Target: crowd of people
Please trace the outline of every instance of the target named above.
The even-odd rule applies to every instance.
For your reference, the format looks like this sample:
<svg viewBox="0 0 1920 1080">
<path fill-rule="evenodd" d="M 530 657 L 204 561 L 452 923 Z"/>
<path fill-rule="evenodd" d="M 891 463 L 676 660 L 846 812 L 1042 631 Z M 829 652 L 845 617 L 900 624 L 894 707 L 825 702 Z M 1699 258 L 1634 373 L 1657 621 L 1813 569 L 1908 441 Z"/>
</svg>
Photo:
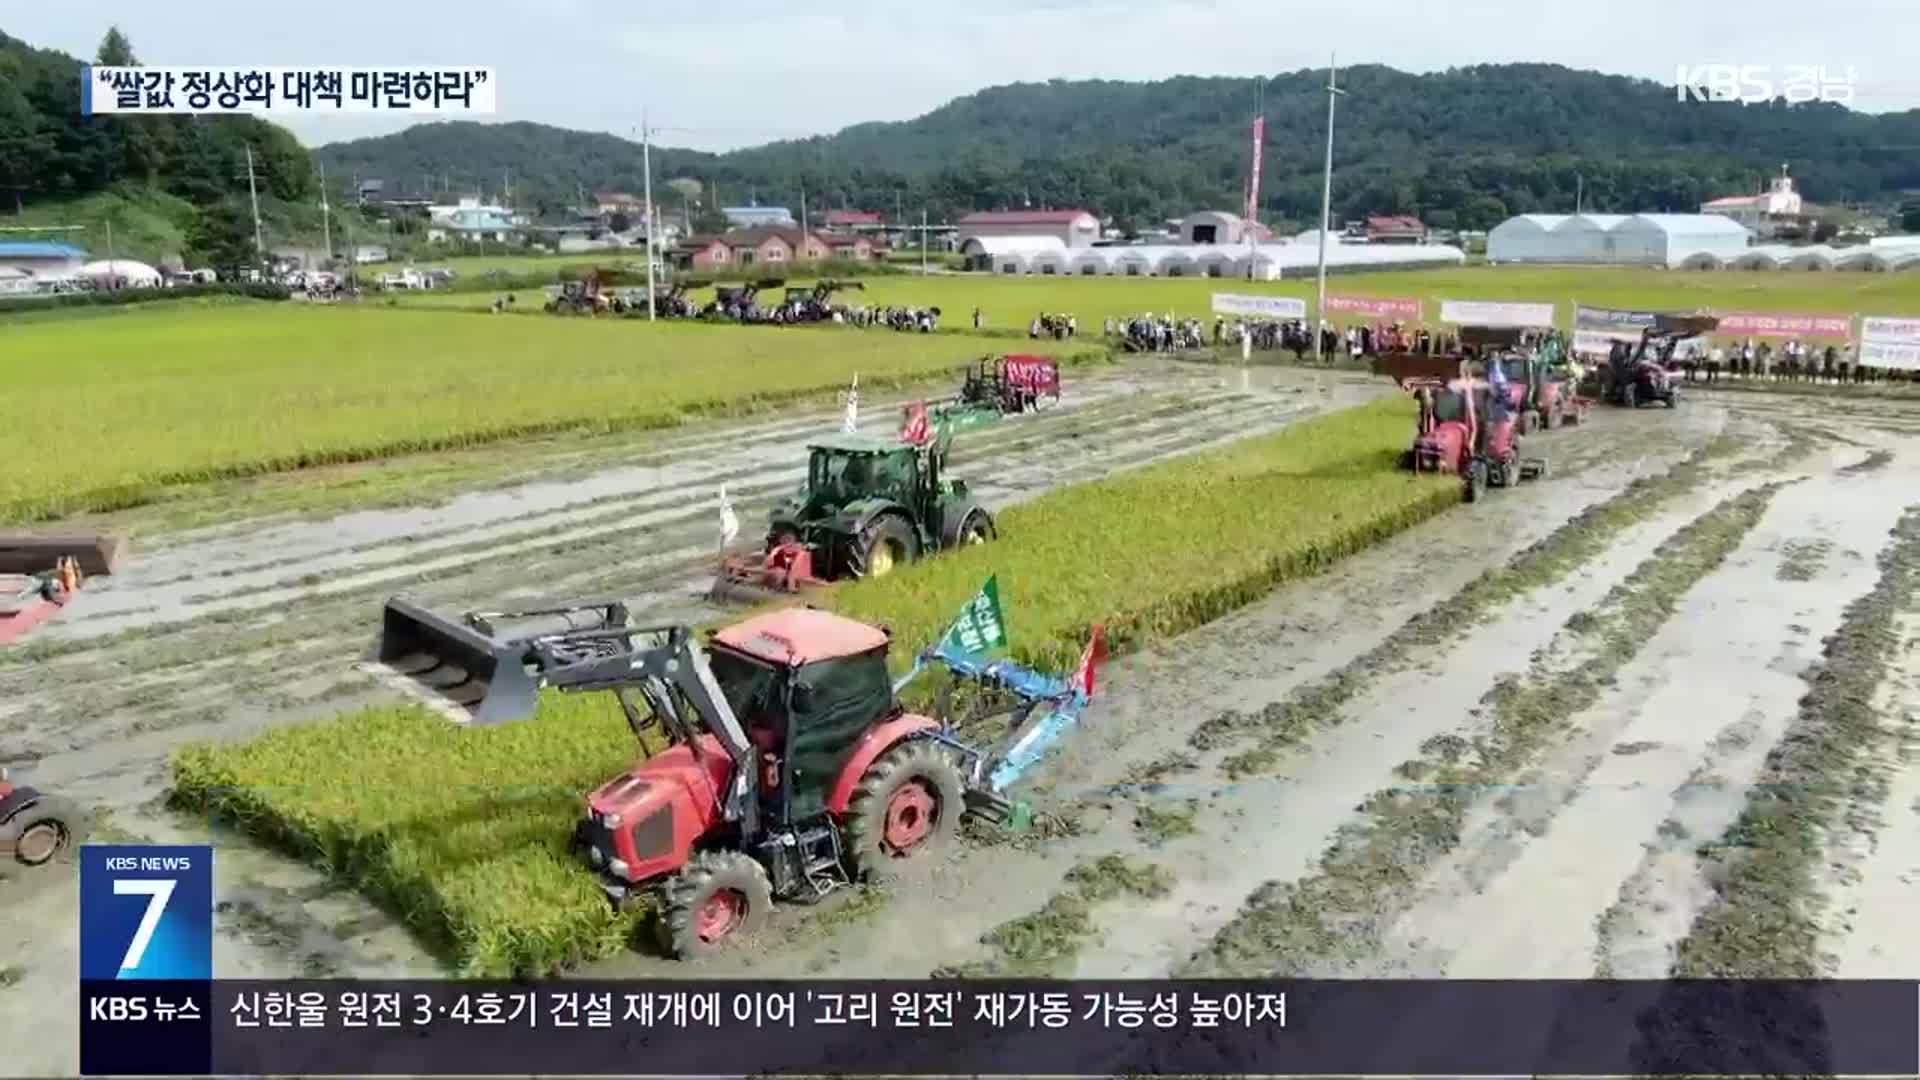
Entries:
<svg viewBox="0 0 1920 1080">
<path fill-rule="evenodd" d="M 1029 339 L 1038 339 L 1044 336 L 1051 337 L 1057 340 L 1063 340 L 1077 336 L 1077 318 L 1071 314 L 1055 314 L 1043 313 L 1034 317 L 1029 326 Z"/>
<path fill-rule="evenodd" d="M 1293 352 L 1298 360 L 1315 350 L 1314 333 L 1305 320 L 1231 319 L 1216 314 L 1209 329 L 1200 319 L 1146 313 L 1129 319 L 1107 319 L 1102 330 L 1109 339 L 1117 338 L 1132 351 L 1166 352 L 1186 349 L 1221 348 L 1243 345 L 1254 350 L 1284 350 Z M 1410 329 L 1397 321 L 1337 326 L 1324 320 L 1319 327 L 1321 355 L 1329 358 L 1346 357 L 1355 360 L 1388 352 L 1442 354 L 1459 349 L 1456 337 L 1419 328 Z"/>
<path fill-rule="evenodd" d="M 1722 377 L 1768 381 L 1803 382 L 1835 384 L 1898 381 L 1907 374 L 1859 364 L 1853 343 L 1819 345 L 1791 339 L 1776 347 L 1765 339 L 1756 344 L 1750 337 L 1732 345 L 1692 343 L 1674 361 L 1687 381 L 1716 382 Z"/>
</svg>

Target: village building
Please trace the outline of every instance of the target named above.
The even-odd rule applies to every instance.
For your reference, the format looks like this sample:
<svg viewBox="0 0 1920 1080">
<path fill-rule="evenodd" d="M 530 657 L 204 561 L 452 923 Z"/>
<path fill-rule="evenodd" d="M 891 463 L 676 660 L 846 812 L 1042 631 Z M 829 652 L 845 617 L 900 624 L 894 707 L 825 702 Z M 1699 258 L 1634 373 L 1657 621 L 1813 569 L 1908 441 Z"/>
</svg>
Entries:
<svg viewBox="0 0 1920 1080">
<path fill-rule="evenodd" d="M 1091 246 L 1100 237 L 1100 222 L 1092 213 L 1078 209 L 1052 210 L 984 211 L 967 214 L 957 222 L 957 237 L 961 252 L 968 253 L 968 242 L 977 239 L 1022 237 L 1027 238 L 1052 237 L 1069 249 Z"/>
</svg>

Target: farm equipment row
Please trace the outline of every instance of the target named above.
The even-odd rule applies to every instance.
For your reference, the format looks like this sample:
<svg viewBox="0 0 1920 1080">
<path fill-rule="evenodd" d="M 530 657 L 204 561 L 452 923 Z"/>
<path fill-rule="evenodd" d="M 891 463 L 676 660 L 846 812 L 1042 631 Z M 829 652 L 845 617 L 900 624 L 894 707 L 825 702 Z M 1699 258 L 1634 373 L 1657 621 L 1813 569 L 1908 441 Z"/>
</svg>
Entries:
<svg viewBox="0 0 1920 1080">
<path fill-rule="evenodd" d="M 567 692 L 610 691 L 637 737 L 659 728 L 670 746 L 590 792 L 572 843 L 616 906 L 647 895 L 655 898 L 655 926 L 664 951 L 679 958 L 701 954 L 761 924 L 775 898 L 809 903 L 850 882 L 879 879 L 952 841 L 964 813 L 1004 822 L 1022 812 L 1003 792 L 1050 744 L 1073 726 L 1091 699 L 1104 639 L 1096 626 L 1075 675 L 1064 680 L 1002 661 L 990 662 L 945 639 L 919 656 L 910 675 L 895 683 L 888 672 L 889 632 L 810 607 L 777 611 L 719 630 L 702 649 L 687 626 L 630 626 L 624 606 L 608 602 L 448 620 L 399 597 L 389 601 L 373 669 L 457 723 L 491 725 L 531 717 L 543 685 Z M 940 702 L 959 684 L 1008 706 L 1009 730 L 994 749 L 982 750 L 964 742 L 950 719 L 908 711 L 897 696 L 912 678 L 931 667 L 945 667 L 952 679 Z"/>
<path fill-rule="evenodd" d="M 84 533 L 57 535 L 0 534 L 0 646 L 15 642 L 59 612 L 92 576 L 112 575 L 125 548 L 125 538 L 111 534 Z"/>
<path fill-rule="evenodd" d="M 1563 374 L 1555 376 L 1549 365 L 1559 357 L 1557 340 L 1539 349 L 1525 347 L 1518 329 L 1464 326 L 1460 334 L 1465 354 L 1446 356 L 1401 352 L 1384 354 L 1374 359 L 1374 372 L 1390 376 L 1419 403 L 1415 439 L 1399 460 L 1403 470 L 1459 477 L 1465 502 L 1478 502 L 1490 487 L 1511 488 L 1546 474 L 1548 459 L 1523 454 L 1523 437 L 1539 427 L 1583 420 L 1586 407 Z M 1472 372 L 1470 356 L 1480 357 L 1485 375 L 1497 364 L 1507 380 L 1503 391 Z"/>
</svg>

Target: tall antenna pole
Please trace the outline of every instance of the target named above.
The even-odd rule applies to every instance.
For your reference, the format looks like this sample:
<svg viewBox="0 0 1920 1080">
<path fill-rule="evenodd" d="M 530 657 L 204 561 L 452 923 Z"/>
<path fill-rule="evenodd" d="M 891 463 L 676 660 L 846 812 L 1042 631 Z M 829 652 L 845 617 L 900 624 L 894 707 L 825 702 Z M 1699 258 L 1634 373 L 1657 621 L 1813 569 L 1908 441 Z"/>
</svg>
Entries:
<svg viewBox="0 0 1920 1080">
<path fill-rule="evenodd" d="M 643 198 L 645 205 L 646 247 L 648 294 L 648 316 L 650 324 L 657 320 L 655 269 L 656 251 L 654 225 L 654 210 L 651 192 L 650 135 L 646 111 L 643 106 L 642 115 L 643 173 Z"/>
<path fill-rule="evenodd" d="M 249 143 L 246 147 L 249 191 L 252 209 L 256 246 L 256 257 L 258 262 L 264 263 L 264 247 L 261 228 L 253 157 Z"/>
<path fill-rule="evenodd" d="M 323 214 L 323 234 L 327 261 L 332 261 L 333 251 L 331 244 L 330 215 L 330 205 L 328 197 L 324 167 L 324 162 L 318 162 L 321 191 L 321 207 Z"/>
<path fill-rule="evenodd" d="M 1337 97 L 1345 92 L 1336 85 L 1337 56 L 1330 57 L 1328 91 L 1328 122 L 1323 184 L 1323 196 L 1321 226 L 1319 237 L 1317 300 L 1316 305 L 1316 319 L 1325 322 L 1326 286 L 1326 257 L 1330 224 L 1330 205 L 1335 107 Z M 1316 362 L 1323 358 L 1324 335 L 1316 326 L 1314 337 Z"/>
</svg>

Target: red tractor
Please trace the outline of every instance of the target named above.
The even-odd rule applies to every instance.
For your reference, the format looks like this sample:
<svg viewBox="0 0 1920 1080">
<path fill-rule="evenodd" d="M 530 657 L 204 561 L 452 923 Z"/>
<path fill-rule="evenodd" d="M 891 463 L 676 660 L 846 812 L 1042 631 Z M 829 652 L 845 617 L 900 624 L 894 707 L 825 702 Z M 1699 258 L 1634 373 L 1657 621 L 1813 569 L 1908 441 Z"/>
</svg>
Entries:
<svg viewBox="0 0 1920 1080">
<path fill-rule="evenodd" d="M 1009 664 L 932 649 L 913 670 L 941 660 L 956 677 L 1017 700 L 1004 749 L 989 754 L 965 745 L 942 721 L 904 709 L 888 670 L 889 632 L 810 607 L 772 612 L 716 632 L 703 650 L 684 626 L 630 627 L 623 605 L 608 603 L 448 620 L 398 597 L 387 605 L 376 668 L 459 723 L 489 725 L 532 716 L 542 684 L 566 691 L 611 690 L 636 734 L 658 725 L 671 745 L 592 791 L 572 841 L 616 905 L 650 894 L 661 946 L 672 957 L 695 956 L 758 926 L 775 898 L 811 901 L 851 881 L 879 878 L 951 841 L 965 811 L 1004 821 L 1014 810 L 1000 792 L 1073 722 L 1091 697 L 1101 638 L 1098 628 L 1074 679 L 1060 680 Z"/>
<path fill-rule="evenodd" d="M 1462 478 L 1464 500 L 1478 502 L 1489 486 L 1511 488 L 1546 474 L 1546 459 L 1523 457 L 1518 418 L 1520 413 L 1511 408 L 1502 409 L 1494 420 L 1489 385 L 1469 377 L 1462 359 L 1402 353 L 1384 355 L 1376 360 L 1375 371 L 1392 375 L 1402 388 L 1412 392 L 1419 404 L 1418 428 L 1412 446 L 1400 456 L 1401 467 L 1412 471 L 1453 475 Z"/>
<path fill-rule="evenodd" d="M 31 867 L 38 867 L 51 861 L 72 844 L 76 817 L 63 801 L 28 786 L 15 784 L 4 768 L 0 768 L 0 857 L 10 857 L 18 863 Z"/>
</svg>

